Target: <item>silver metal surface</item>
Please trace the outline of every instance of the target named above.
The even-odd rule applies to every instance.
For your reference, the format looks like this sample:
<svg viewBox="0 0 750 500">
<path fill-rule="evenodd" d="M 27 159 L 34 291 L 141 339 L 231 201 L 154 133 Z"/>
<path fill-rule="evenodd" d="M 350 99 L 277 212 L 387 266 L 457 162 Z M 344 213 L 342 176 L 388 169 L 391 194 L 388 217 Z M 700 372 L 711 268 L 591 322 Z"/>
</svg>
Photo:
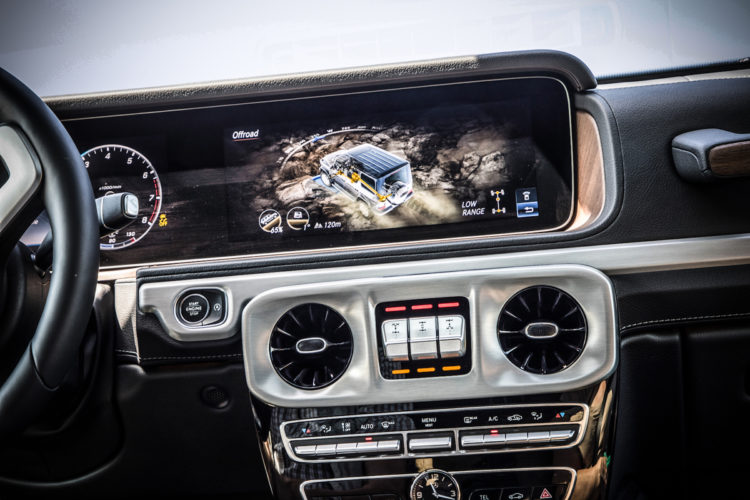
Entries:
<svg viewBox="0 0 750 500">
<path fill-rule="evenodd" d="M 345 443 L 336 443 L 336 455 L 345 454 L 357 454 L 357 442 L 347 442 Z M 295 447 L 295 451 L 299 448 Z"/>
<path fill-rule="evenodd" d="M 158 305 L 145 305 L 142 294 L 144 287 L 139 288 L 139 306 L 141 311 L 154 314 L 159 320 L 162 325 L 170 325 L 164 329 L 172 338 L 181 341 L 192 341 L 217 340 L 230 337 L 238 331 L 236 306 L 232 288 L 220 284 L 221 280 L 217 283 L 199 287 L 190 285 L 191 281 L 180 281 L 173 295 L 157 297 L 152 297 L 157 299 Z M 177 304 L 180 297 L 198 289 L 203 290 L 215 290 L 225 294 L 225 313 L 224 320 L 207 326 L 197 325 L 189 325 L 183 322 L 179 316 Z M 153 302 L 147 300 L 146 303 Z"/>
<path fill-rule="evenodd" d="M 528 432 L 528 442 L 532 443 L 543 442 L 550 442 L 550 431 L 538 431 L 536 432 Z"/>
<path fill-rule="evenodd" d="M 336 454 L 336 444 L 319 444 L 315 446 L 316 456 L 332 456 Z"/>
<path fill-rule="evenodd" d="M 514 432 L 512 433 L 506 433 L 505 438 L 505 442 L 510 444 L 519 443 L 523 443 L 528 441 L 528 432 Z"/>
<path fill-rule="evenodd" d="M 357 442 L 356 449 L 358 453 L 372 453 L 378 451 L 378 445 L 377 441 L 373 440 L 374 441 L 369 441 Z"/>
<path fill-rule="evenodd" d="M 579 445 L 583 440 L 590 413 L 589 405 L 574 403 L 564 405 L 577 406 L 584 412 L 581 420 L 576 422 L 544 423 L 467 427 L 414 431 L 388 431 L 367 433 L 366 437 L 372 437 L 374 442 L 381 438 L 386 439 L 399 434 L 405 444 L 409 438 L 433 437 L 435 432 L 452 433 L 454 442 L 461 443 L 461 449 L 453 449 L 442 451 L 419 452 L 406 450 L 405 454 L 348 458 L 339 456 L 329 458 L 309 460 L 293 452 L 295 448 L 312 439 L 317 443 L 328 441 L 339 441 L 348 437 L 343 435 L 325 437 L 319 436 L 304 438 L 291 438 L 287 436 L 287 426 L 303 422 L 328 420 L 332 417 L 324 417 L 283 422 L 281 426 L 281 441 L 287 454 L 296 462 L 313 463 L 380 460 L 387 459 L 398 459 L 407 456 L 411 458 L 443 456 L 458 456 L 470 454 L 516 453 L 529 451 L 571 448 Z M 543 427 L 548 432 L 550 427 L 564 426 L 577 426 L 576 439 L 569 443 L 539 443 L 522 448 L 486 448 L 484 439 L 494 431 L 504 435 L 506 429 L 514 432 L 525 428 L 530 434 Z M 496 409 L 528 408 L 532 406 L 537 408 L 558 407 L 561 403 L 541 403 L 529 405 L 509 405 L 489 407 L 452 408 L 427 411 L 431 413 Z M 371 414 L 367 414 L 368 417 L 407 415 L 417 413 L 424 413 L 425 409 L 408 411 Z M 354 419 L 363 415 L 346 415 L 334 417 L 344 419 Z M 476 432 L 476 435 L 458 437 L 462 431 Z M 363 438 L 366 434 L 350 435 L 351 439 Z M 500 444 L 500 438 L 496 438 L 496 444 Z"/>
<path fill-rule="evenodd" d="M 484 446 L 484 436 L 480 434 L 470 435 L 461 436 L 460 446 L 463 448 L 470 448 L 475 447 L 480 448 Z M 504 434 L 502 434 L 503 440 L 504 442 Z"/>
<path fill-rule="evenodd" d="M 452 448 L 453 440 L 451 436 L 446 436 L 442 437 L 436 437 L 414 438 L 408 440 L 408 449 L 411 451 L 423 451 L 444 450 L 448 450 Z"/>
<path fill-rule="evenodd" d="M 377 442 L 378 444 L 378 452 L 396 452 L 400 450 L 400 440 L 382 440 Z"/>
<path fill-rule="evenodd" d="M 499 433 L 495 434 L 489 433 L 491 434 L 485 434 L 481 436 L 483 445 L 497 445 L 506 443 L 507 439 L 507 435 L 503 433 Z"/>
<path fill-rule="evenodd" d="M 568 439 L 572 438 L 576 431 L 570 430 L 559 430 L 557 431 L 550 431 L 550 441 L 564 441 Z"/>
<path fill-rule="evenodd" d="M 5 230 L 30 200 L 38 189 L 42 179 L 42 170 L 39 162 L 35 154 L 19 131 L 11 125 L 0 125 L 0 169 L 7 169 L 8 179 L 0 187 L 0 235 Z"/>
<path fill-rule="evenodd" d="M 269 404 L 288 407 L 316 407 L 459 399 L 564 392 L 593 384 L 606 378 L 616 367 L 616 328 L 613 290 L 608 278 L 596 270 L 582 266 L 539 266 L 541 267 L 474 271 L 383 278 L 377 277 L 276 288 L 259 294 L 245 307 L 242 317 L 243 347 L 247 382 L 252 393 Z M 375 323 L 375 304 L 388 301 L 442 296 L 466 296 L 469 300 L 472 340 L 471 344 L 473 365 L 469 373 L 455 376 L 412 379 L 388 380 L 380 376 L 377 355 L 377 337 L 379 330 Z M 587 343 L 579 359 L 568 368 L 555 374 L 541 375 L 520 370 L 505 357 L 497 340 L 496 327 L 498 315 L 504 304 L 513 294 L 526 287 L 540 284 L 557 287 L 572 295 L 580 303 L 588 324 Z M 287 384 L 272 367 L 268 346 L 271 331 L 278 319 L 291 308 L 309 301 L 328 305 L 342 315 L 352 329 L 353 349 L 350 366 L 335 383 L 317 390 L 302 390 Z M 145 302 L 146 288 L 141 287 L 141 300 Z M 160 289 L 159 283 L 148 292 Z"/>
<path fill-rule="evenodd" d="M 301 445 L 299 446 L 295 446 L 295 453 L 301 456 L 315 456 L 316 452 L 316 445 Z"/>
<path fill-rule="evenodd" d="M 532 468 L 489 469 L 480 469 L 456 471 L 445 471 L 452 475 L 460 477 L 475 474 L 514 473 L 546 471 L 558 471 L 570 473 L 570 479 L 562 500 L 569 500 L 574 489 L 577 477 L 577 473 L 574 469 L 567 467 L 534 467 Z M 338 477 L 326 479 L 322 479 L 308 480 L 301 483 L 299 487 L 300 495 L 304 500 L 308 500 L 305 490 L 305 486 L 321 483 L 348 481 L 365 481 L 375 479 L 404 478 L 415 478 L 420 474 L 394 474 L 392 475 L 374 475 L 368 476 Z"/>
<path fill-rule="evenodd" d="M 329 281 L 376 277 L 393 277 L 432 273 L 489 269 L 493 270 L 515 266 L 565 265 L 574 264 L 587 265 L 611 275 L 750 264 L 750 234 L 720 236 L 547 250 L 459 258 L 427 260 L 360 266 L 312 269 L 307 270 L 159 282 L 142 285 L 138 291 L 138 306 L 141 311 L 154 313 L 170 336 L 179 340 L 204 340 L 230 337 L 239 330 L 240 312 L 249 299 L 271 288 Z M 173 302 L 186 290 L 193 288 L 217 288 L 227 291 L 227 314 L 224 322 L 195 331 L 181 324 L 173 314 Z M 121 278 L 116 272 L 113 277 Z"/>
</svg>

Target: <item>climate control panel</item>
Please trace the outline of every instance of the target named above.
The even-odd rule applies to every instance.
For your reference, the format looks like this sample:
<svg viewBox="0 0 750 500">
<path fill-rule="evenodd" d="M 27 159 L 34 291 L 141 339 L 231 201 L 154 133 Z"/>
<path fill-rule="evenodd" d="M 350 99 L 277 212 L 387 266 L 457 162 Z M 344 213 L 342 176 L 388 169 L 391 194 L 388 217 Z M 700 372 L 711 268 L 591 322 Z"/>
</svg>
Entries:
<svg viewBox="0 0 750 500">
<path fill-rule="evenodd" d="M 288 454 L 297 461 L 323 461 L 354 460 L 507 452 L 570 447 L 577 445 L 584 435 L 589 409 L 585 404 L 540 404 L 531 406 L 503 406 L 476 408 L 421 411 L 311 419 L 285 422 L 281 427 L 283 443 Z"/>
</svg>

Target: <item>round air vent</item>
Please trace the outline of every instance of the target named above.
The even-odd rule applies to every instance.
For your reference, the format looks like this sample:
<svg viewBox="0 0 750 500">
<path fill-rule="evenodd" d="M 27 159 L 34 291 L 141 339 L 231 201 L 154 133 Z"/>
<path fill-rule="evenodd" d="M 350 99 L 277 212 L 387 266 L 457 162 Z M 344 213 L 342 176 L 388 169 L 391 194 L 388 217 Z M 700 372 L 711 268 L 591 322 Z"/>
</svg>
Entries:
<svg viewBox="0 0 750 500">
<path fill-rule="evenodd" d="M 523 370 L 539 374 L 552 374 L 565 369 L 578 359 L 585 345 L 587 330 L 585 317 L 579 304 L 568 294 L 556 288 L 548 286 L 534 286 L 522 290 L 508 300 L 502 310 L 498 322 L 498 337 L 502 350 L 511 362 Z"/>
<path fill-rule="evenodd" d="M 311 303 L 298 306 L 285 313 L 275 325 L 270 338 L 270 354 L 273 365 L 279 375 L 289 384 L 302 389 L 319 389 L 332 383 L 344 373 L 350 362 L 352 354 L 352 336 L 351 329 L 341 315 L 325 305 Z"/>
</svg>

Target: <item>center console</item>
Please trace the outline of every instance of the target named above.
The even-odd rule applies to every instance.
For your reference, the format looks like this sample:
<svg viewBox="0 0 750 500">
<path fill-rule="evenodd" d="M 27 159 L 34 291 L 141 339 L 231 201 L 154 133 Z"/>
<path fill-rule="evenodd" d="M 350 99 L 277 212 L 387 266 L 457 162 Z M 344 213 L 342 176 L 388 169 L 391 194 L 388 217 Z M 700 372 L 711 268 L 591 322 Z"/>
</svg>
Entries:
<svg viewBox="0 0 750 500">
<path fill-rule="evenodd" d="M 292 271 L 263 275 L 148 283 L 139 288 L 140 307 L 155 314 L 176 338 L 190 338 L 179 307 L 184 297 L 219 289 L 225 292 L 224 322 L 196 327 L 201 334 L 229 335 L 234 317 L 241 318 L 245 370 L 254 408 L 254 418 L 272 488 L 279 498 L 334 499 L 547 499 L 592 498 L 606 479 L 612 416 L 613 371 L 616 365 L 615 315 L 612 285 L 606 276 L 592 268 L 578 265 L 491 268 L 469 258 L 433 263 L 430 273 L 419 273 L 419 266 L 392 265 L 323 269 L 303 275 Z M 242 297 L 253 297 L 244 307 Z"/>
<path fill-rule="evenodd" d="M 537 71 L 503 77 L 487 74 L 424 84 L 385 85 L 360 91 L 292 96 L 159 115 L 118 117 L 124 129 L 135 126 L 147 133 L 160 122 L 167 136 L 147 150 L 149 158 L 172 158 L 156 197 L 164 208 L 150 209 L 159 225 L 122 243 L 136 250 L 103 252 L 111 270 L 155 256 L 160 264 L 182 260 L 197 239 L 207 260 L 186 272 L 178 267 L 157 273 L 140 273 L 136 286 L 139 314 L 157 323 L 166 337 L 158 345 L 189 347 L 210 341 L 217 351 L 242 338 L 241 355 L 252 404 L 252 417 L 272 491 L 277 498 L 317 500 L 502 500 L 603 498 L 606 489 L 612 427 L 617 346 L 614 295 L 610 279 L 592 266 L 567 264 L 566 257 L 537 251 L 502 257 L 500 246 L 539 237 L 562 241 L 596 218 L 604 205 L 603 184 L 576 164 L 570 80 L 559 72 Z M 109 149 L 105 145 L 88 153 L 89 168 L 103 168 Z M 168 148 L 200 144 L 193 154 L 169 155 Z M 81 120 L 73 129 L 86 136 L 96 121 Z M 233 259 L 243 254 L 252 264 L 233 268 Z M 136 153 L 113 148 L 112 154 L 134 159 Z M 460 245 L 465 253 L 442 254 L 447 247 Z M 213 354 L 190 359 L 212 360 Z M 392 249 L 403 253 L 391 260 Z"/>
</svg>

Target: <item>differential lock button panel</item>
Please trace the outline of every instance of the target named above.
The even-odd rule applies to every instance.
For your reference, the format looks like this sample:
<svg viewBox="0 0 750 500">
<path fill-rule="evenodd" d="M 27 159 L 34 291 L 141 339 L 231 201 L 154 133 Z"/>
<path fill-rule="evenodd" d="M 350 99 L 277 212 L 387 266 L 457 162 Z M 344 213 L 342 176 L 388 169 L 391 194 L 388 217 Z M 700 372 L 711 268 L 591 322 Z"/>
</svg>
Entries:
<svg viewBox="0 0 750 500">
<path fill-rule="evenodd" d="M 472 366 L 470 345 L 471 337 L 469 330 L 469 300 L 465 297 L 448 297 L 446 298 L 422 299 L 380 303 L 375 308 L 376 324 L 381 335 L 377 336 L 379 368 L 381 375 L 387 379 L 404 379 L 461 375 L 469 372 Z"/>
<path fill-rule="evenodd" d="M 603 273 L 583 265 L 553 265 L 523 268 L 483 269 L 457 272 L 383 277 L 372 265 L 372 278 L 298 284 L 267 289 L 254 295 L 241 314 L 245 370 L 249 388 L 254 395 L 269 404 L 288 407 L 318 407 L 496 397 L 570 391 L 599 382 L 609 376 L 616 366 L 616 321 L 612 284 Z"/>
</svg>

